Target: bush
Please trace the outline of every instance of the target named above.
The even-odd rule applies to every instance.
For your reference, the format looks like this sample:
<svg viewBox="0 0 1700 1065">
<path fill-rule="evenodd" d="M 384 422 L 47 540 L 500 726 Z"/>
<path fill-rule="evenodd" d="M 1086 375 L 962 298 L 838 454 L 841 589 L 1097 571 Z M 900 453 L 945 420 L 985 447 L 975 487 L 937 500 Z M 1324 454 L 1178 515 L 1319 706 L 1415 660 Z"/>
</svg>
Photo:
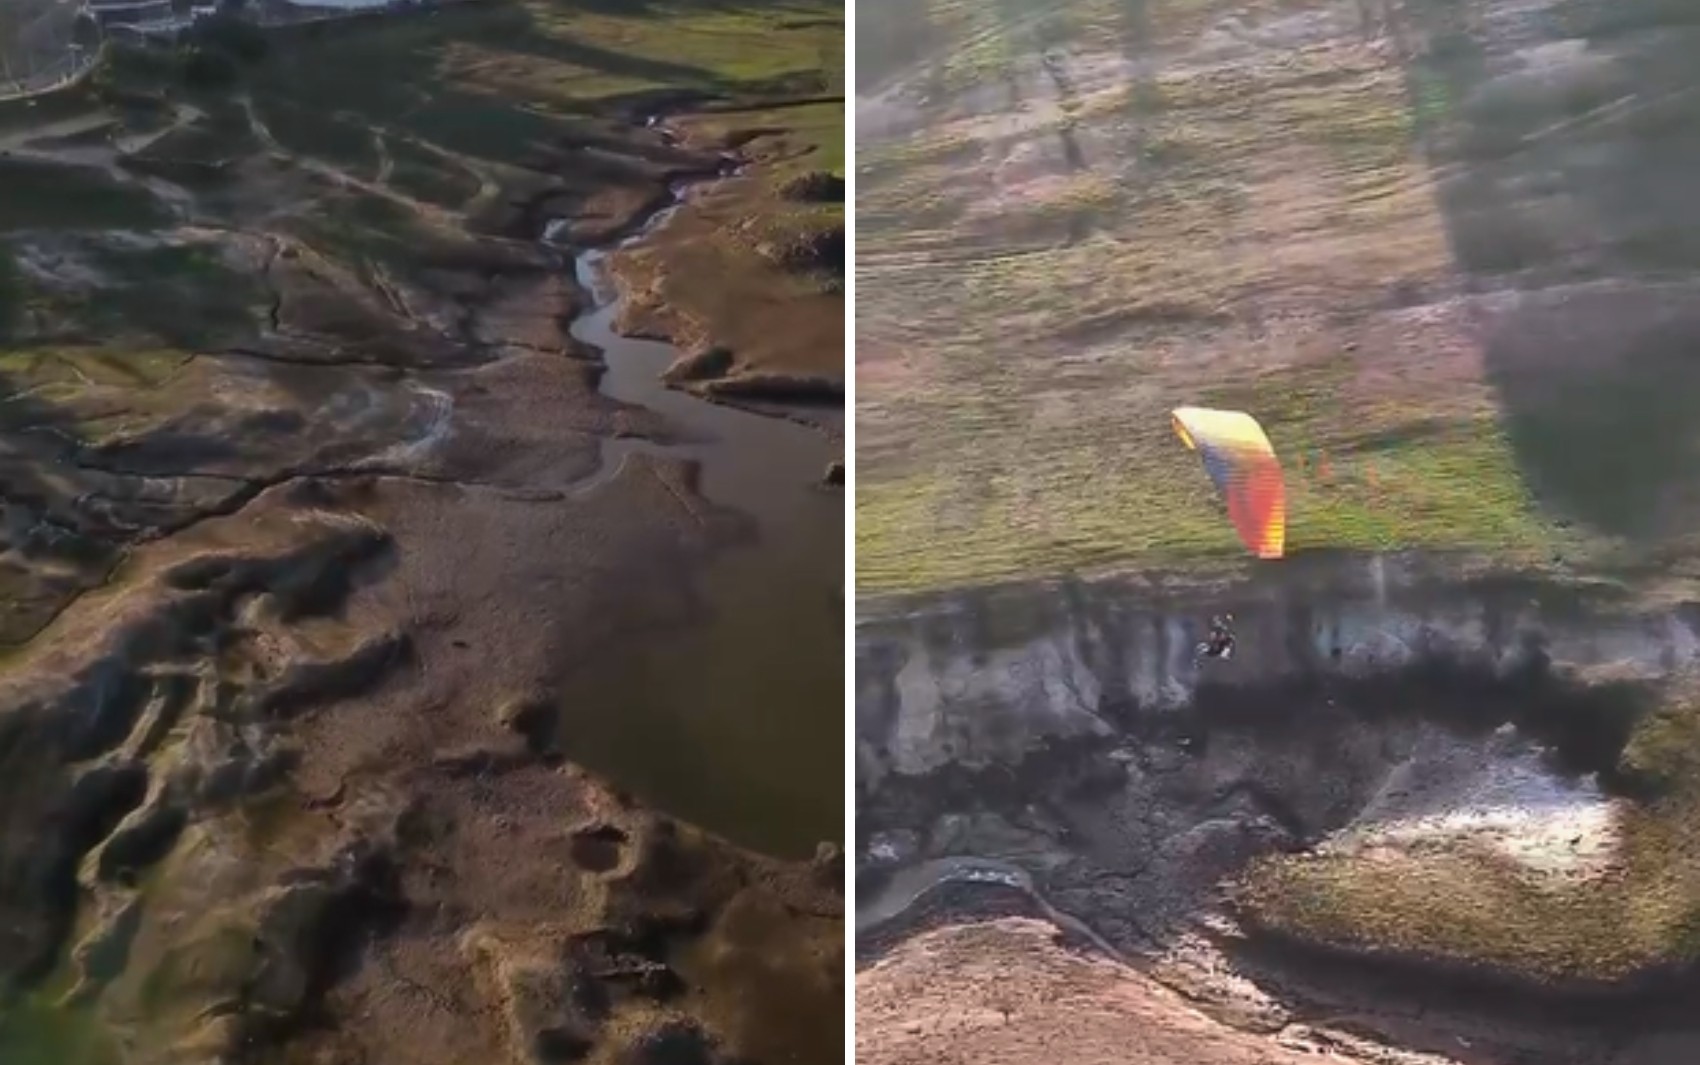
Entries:
<svg viewBox="0 0 1700 1065">
<path fill-rule="evenodd" d="M 796 201 L 811 202 L 843 202 L 845 195 L 845 180 L 838 175 L 825 171 L 812 171 L 793 178 L 784 185 L 781 191 L 786 198 Z"/>
<path fill-rule="evenodd" d="M 806 228 L 778 235 L 760 244 L 758 250 L 769 259 L 786 268 L 801 271 L 822 271 L 842 275 L 845 269 L 845 234 L 842 225 L 817 228 Z"/>
</svg>

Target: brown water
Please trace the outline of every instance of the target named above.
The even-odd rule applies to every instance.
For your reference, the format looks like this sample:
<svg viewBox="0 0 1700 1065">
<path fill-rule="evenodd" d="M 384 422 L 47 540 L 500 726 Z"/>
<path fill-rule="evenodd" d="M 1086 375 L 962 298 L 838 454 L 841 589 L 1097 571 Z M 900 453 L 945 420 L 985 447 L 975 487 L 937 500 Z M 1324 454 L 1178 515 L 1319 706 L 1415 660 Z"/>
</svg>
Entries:
<svg viewBox="0 0 1700 1065">
<path fill-rule="evenodd" d="M 700 465 L 700 489 L 709 500 L 747 516 L 754 526 L 754 540 L 723 551 L 696 579 L 696 591 L 709 615 L 687 629 L 649 633 L 579 671 L 565 694 L 559 737 L 566 757 L 604 774 L 649 803 L 759 851 L 790 857 L 810 855 L 818 842 L 843 840 L 844 493 L 819 484 L 837 451 L 825 433 L 792 420 L 708 402 L 665 386 L 660 376 L 681 354 L 672 344 L 622 337 L 612 331 L 619 300 L 607 274 L 607 256 L 617 248 L 582 251 L 573 260 L 578 280 L 593 296 L 593 309 L 572 324 L 572 336 L 601 350 L 608 368 L 599 385 L 603 394 L 662 414 L 690 443 L 669 446 L 629 438 L 605 442 L 601 478 L 611 477 L 632 452 L 690 459 Z M 677 205 L 660 211 L 621 247 L 640 241 L 670 218 Z"/>
</svg>

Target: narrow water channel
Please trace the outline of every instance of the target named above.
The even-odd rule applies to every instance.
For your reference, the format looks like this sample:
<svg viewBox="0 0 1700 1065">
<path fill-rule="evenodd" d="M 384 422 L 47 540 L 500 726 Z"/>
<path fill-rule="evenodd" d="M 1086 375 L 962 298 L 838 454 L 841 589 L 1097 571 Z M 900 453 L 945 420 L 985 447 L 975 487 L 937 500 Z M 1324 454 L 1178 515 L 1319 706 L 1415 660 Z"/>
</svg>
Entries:
<svg viewBox="0 0 1700 1065">
<path fill-rule="evenodd" d="M 819 842 L 843 838 L 843 492 L 821 486 L 836 449 L 826 433 L 794 421 L 706 401 L 663 384 L 661 375 L 682 353 L 669 343 L 623 337 L 612 330 L 621 302 L 609 271 L 609 257 L 655 233 L 705 182 L 677 186 L 673 204 L 657 212 L 636 233 L 611 247 L 576 251 L 572 262 L 579 283 L 592 297 L 590 309 L 570 327 L 573 337 L 600 350 L 607 367 L 598 388 L 611 398 L 658 412 L 688 442 L 674 446 L 621 438 L 604 442 L 602 477 L 611 477 L 631 454 L 641 452 L 691 460 L 700 466 L 700 490 L 711 502 L 745 514 L 754 524 L 754 539 L 723 551 L 695 578 L 695 590 L 708 616 L 688 629 L 647 634 L 584 668 L 567 684 L 558 736 L 568 758 L 608 776 L 640 799 L 756 850 L 787 857 L 808 856 Z"/>
</svg>

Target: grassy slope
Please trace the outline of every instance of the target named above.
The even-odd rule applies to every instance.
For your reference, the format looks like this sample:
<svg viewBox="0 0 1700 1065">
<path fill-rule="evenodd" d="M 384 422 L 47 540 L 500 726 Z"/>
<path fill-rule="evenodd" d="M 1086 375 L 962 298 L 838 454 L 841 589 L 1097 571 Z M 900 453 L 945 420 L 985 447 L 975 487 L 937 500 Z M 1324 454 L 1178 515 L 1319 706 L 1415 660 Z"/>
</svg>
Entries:
<svg viewBox="0 0 1700 1065">
<path fill-rule="evenodd" d="M 524 0 L 408 21 L 378 33 L 353 33 L 283 50 L 261 70 L 255 94 L 302 124 L 300 148 L 370 163 L 356 133 L 373 125 L 409 133 L 441 147 L 477 157 L 511 161 L 537 140 L 559 130 L 562 118 L 601 108 L 623 96 L 659 89 L 754 94 L 812 76 L 833 53 L 836 31 L 803 18 L 829 11 L 818 2 L 784 6 L 757 1 L 723 5 L 629 3 L 575 4 L 560 0 Z"/>
<path fill-rule="evenodd" d="M 917 133 L 868 134 L 858 153 L 859 589 L 870 594 L 1107 566 L 1165 566 L 1236 561 L 1240 552 L 1195 461 L 1170 435 L 1165 412 L 1182 402 L 1242 406 L 1261 418 L 1288 467 L 1292 550 L 1323 546 L 1473 548 L 1528 560 L 1618 545 L 1644 531 L 1612 527 L 1610 498 L 1645 499 L 1650 460 L 1605 463 L 1589 487 L 1574 472 L 1601 443 L 1668 441 L 1677 414 L 1654 421 L 1634 415 L 1665 375 L 1616 390 L 1612 411 L 1579 428 L 1571 414 L 1602 396 L 1595 381 L 1581 381 L 1569 410 L 1543 423 L 1505 386 L 1491 305 L 1458 296 L 1468 277 L 1498 288 L 1532 266 L 1555 268 L 1566 256 L 1513 253 L 1554 244 L 1547 217 L 1517 205 L 1501 183 L 1478 205 L 1457 166 L 1500 157 L 1538 133 L 1550 143 L 1521 177 L 1554 167 L 1579 186 L 1585 149 L 1618 147 L 1609 124 L 1542 133 L 1616 88 L 1565 84 L 1530 103 L 1464 109 L 1476 76 L 1446 24 L 1486 10 L 1486 0 L 1424 0 L 1401 7 L 1398 21 L 1371 4 L 1368 23 L 1331 0 L 1047 0 L 1008 8 L 936 0 L 909 13 L 876 0 L 862 17 L 888 21 L 887 38 L 932 40 L 938 59 L 909 68 L 908 86 L 928 96 Z M 1045 46 L 1067 50 L 1060 80 L 1038 63 Z M 1609 517 L 1570 534 L 1563 527 L 1604 512 Z"/>
</svg>

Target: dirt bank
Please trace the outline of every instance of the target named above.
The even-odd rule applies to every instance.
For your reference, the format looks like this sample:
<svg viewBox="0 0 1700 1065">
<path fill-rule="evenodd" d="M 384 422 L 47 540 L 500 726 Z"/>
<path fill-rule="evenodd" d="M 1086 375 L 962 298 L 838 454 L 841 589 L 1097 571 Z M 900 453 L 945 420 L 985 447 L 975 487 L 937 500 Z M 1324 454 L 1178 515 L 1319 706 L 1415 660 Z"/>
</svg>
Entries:
<svg viewBox="0 0 1700 1065">
<path fill-rule="evenodd" d="M 734 151 L 757 164 L 689 204 L 666 233 L 642 251 L 626 257 L 615 268 L 630 301 L 621 325 L 630 330 L 666 337 L 695 356 L 672 374 L 677 385 L 722 401 L 747 405 L 786 403 L 804 406 L 806 418 L 839 433 L 844 390 L 843 343 L 844 214 L 843 199 L 843 102 L 826 99 L 787 109 L 713 108 L 677 123 L 682 146 Z M 762 306 L 762 313 L 751 315 L 741 309 Z"/>
<path fill-rule="evenodd" d="M 1351 1055 L 1349 1041 L 1320 1038 L 1296 1028 L 1279 1041 L 1234 1029 L 1204 1015 L 1176 993 L 1135 970 L 1071 948 L 1050 924 L 1020 917 L 947 924 L 908 941 L 857 975 L 857 1060 L 882 1065 L 923 1062 L 1034 1065 L 1062 1060 L 1096 1063 L 1127 1062 L 1143 1065 L 1195 1062 L 1205 1065 L 1295 1065 L 1323 1054 L 1340 1061 L 1371 1061 Z M 1421 1059 L 1411 1056 L 1399 1065 L 1418 1065 Z"/>
</svg>

